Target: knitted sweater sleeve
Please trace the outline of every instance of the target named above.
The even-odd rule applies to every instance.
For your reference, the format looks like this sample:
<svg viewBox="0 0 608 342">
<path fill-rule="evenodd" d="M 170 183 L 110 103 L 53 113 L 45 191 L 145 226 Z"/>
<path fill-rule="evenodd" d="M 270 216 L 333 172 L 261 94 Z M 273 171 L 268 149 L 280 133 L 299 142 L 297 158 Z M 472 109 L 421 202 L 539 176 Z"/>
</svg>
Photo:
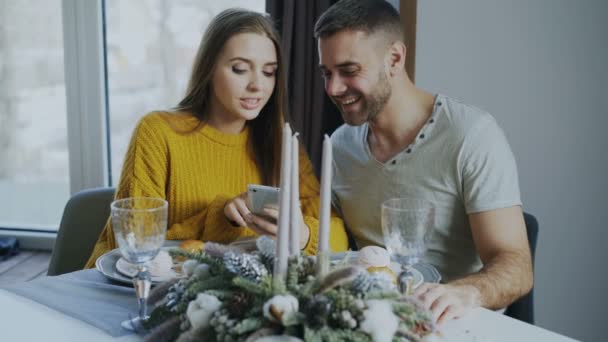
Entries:
<svg viewBox="0 0 608 342">
<path fill-rule="evenodd" d="M 310 230 L 310 238 L 304 249 L 305 253 L 312 255 L 316 254 L 318 245 L 318 241 L 320 198 L 320 186 L 313 169 L 312 164 L 306 152 L 300 148 L 299 158 L 300 198 L 302 213 L 306 224 Z M 346 251 L 348 248 L 348 240 L 343 221 L 332 208 L 330 223 L 330 249 L 335 252 Z"/>
<path fill-rule="evenodd" d="M 167 233 L 167 239 L 172 240 L 181 240 L 196 239 L 204 241 L 211 241 L 226 244 L 234 241 L 239 238 L 257 235 L 252 230 L 246 227 L 235 227 L 230 224 L 224 214 L 224 205 L 232 198 L 224 194 L 219 194 L 200 213 L 187 219 L 182 222 L 173 224 Z"/>
<path fill-rule="evenodd" d="M 165 187 L 167 176 L 167 146 L 164 139 L 152 125 L 153 115 L 146 115 L 139 123 L 133 133 L 124 161 L 121 175 L 115 198 L 138 197 L 149 197 L 166 198 Z M 89 268 L 94 267 L 96 259 L 106 252 L 117 247 L 112 227 L 111 220 L 108 220 L 85 267 Z"/>
</svg>

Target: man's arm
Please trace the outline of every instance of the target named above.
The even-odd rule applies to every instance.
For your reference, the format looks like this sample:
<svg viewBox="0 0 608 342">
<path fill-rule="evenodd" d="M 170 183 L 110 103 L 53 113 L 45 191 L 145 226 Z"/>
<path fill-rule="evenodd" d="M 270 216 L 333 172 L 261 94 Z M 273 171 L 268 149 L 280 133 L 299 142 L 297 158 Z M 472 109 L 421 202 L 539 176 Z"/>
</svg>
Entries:
<svg viewBox="0 0 608 342">
<path fill-rule="evenodd" d="M 492 210 L 469 215 L 469 219 L 473 237 L 476 247 L 484 266 L 479 272 L 451 282 L 445 285 L 433 284 L 425 284 L 414 292 L 427 308 L 431 309 L 435 318 L 439 322 L 459 317 L 470 309 L 479 306 L 494 309 L 504 308 L 531 290 L 533 282 L 531 258 L 521 206 L 515 206 L 509 208 Z"/>
<path fill-rule="evenodd" d="M 507 306 L 531 290 L 533 282 L 531 256 L 521 207 L 517 206 L 512 208 L 501 209 L 469 215 L 473 238 L 479 255 L 484 265 L 480 272 L 452 282 L 455 285 L 471 285 L 477 288 L 481 294 L 480 302 L 481 306 L 491 309 L 499 309 Z"/>
</svg>

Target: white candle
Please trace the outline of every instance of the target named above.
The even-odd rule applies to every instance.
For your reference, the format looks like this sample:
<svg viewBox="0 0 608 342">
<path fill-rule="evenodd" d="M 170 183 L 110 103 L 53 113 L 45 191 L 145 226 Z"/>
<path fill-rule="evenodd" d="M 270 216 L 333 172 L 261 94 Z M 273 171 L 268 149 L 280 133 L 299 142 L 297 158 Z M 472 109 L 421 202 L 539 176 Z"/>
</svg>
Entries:
<svg viewBox="0 0 608 342">
<path fill-rule="evenodd" d="M 291 164 L 291 138 L 292 132 L 290 126 L 286 123 L 283 130 L 282 150 L 281 157 L 280 188 L 279 217 L 276 241 L 276 256 L 273 273 L 276 280 L 285 278 L 287 271 L 287 266 L 289 243 L 289 221 L 290 217 L 289 213 L 290 205 L 290 180 L 291 172 L 290 168 Z"/>
<path fill-rule="evenodd" d="M 318 270 L 320 275 L 324 275 L 328 269 L 328 262 L 330 226 L 331 200 L 332 156 L 332 146 L 330 138 L 326 135 L 324 136 L 321 175 L 320 200 L 319 229 L 318 254 L 319 261 Z"/>
<path fill-rule="evenodd" d="M 300 248 L 300 216 L 299 187 L 299 143 L 296 132 L 292 138 L 291 162 L 291 191 L 290 214 L 290 242 L 289 255 L 298 255 Z"/>
</svg>

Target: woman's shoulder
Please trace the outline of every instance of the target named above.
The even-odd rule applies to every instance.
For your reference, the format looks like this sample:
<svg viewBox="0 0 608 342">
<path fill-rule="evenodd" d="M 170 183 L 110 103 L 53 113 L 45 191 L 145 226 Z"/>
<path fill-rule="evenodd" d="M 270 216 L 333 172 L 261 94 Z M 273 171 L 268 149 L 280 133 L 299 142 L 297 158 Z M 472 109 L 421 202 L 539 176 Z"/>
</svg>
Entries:
<svg viewBox="0 0 608 342">
<path fill-rule="evenodd" d="M 151 111 L 141 117 L 140 122 L 145 124 L 159 126 L 157 125 L 171 126 L 175 125 L 186 126 L 190 126 L 198 124 L 199 120 L 192 114 L 188 112 L 174 111 Z"/>
<path fill-rule="evenodd" d="M 187 133 L 193 130 L 196 130 L 200 124 L 200 120 L 190 113 L 177 111 L 153 111 L 142 116 L 138 123 L 138 127 L 143 127 L 152 129 L 156 131 L 165 132 L 167 131 L 179 133 Z"/>
</svg>

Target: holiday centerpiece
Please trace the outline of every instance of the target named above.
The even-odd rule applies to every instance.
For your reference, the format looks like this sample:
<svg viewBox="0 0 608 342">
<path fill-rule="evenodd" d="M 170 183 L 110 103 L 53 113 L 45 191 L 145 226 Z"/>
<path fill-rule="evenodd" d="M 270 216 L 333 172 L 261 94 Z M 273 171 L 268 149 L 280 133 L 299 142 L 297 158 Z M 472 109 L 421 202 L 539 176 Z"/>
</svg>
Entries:
<svg viewBox="0 0 608 342">
<path fill-rule="evenodd" d="M 392 276 L 382 272 L 370 273 L 360 267 L 345 265 L 338 266 L 322 277 L 318 276 L 317 257 L 298 254 L 289 258 L 285 280 L 273 278 L 272 271 L 275 263 L 274 242 L 268 238 L 258 238 L 256 251 L 249 254 L 222 244 L 206 243 L 202 253 L 192 253 L 181 250 L 170 251 L 173 256 L 190 258 L 182 265 L 187 277 L 159 285 L 152 292 L 149 299 L 156 306 L 145 326 L 152 330 L 146 339 L 150 341 L 254 341 L 271 336 L 289 337 L 294 340 L 315 341 L 382 341 L 405 340 L 418 341 L 433 331 L 434 327 L 429 314 L 420 308 L 414 300 L 399 293 Z"/>
<path fill-rule="evenodd" d="M 397 288 L 394 275 L 383 272 L 369 272 L 365 269 L 344 262 L 330 268 L 329 233 L 331 163 L 331 141 L 326 135 L 323 147 L 318 251 L 316 256 L 306 256 L 300 252 L 298 174 L 298 141 L 287 124 L 283 132 L 279 217 L 277 238 L 261 237 L 255 241 L 255 249 L 247 252 L 235 247 L 208 242 L 199 253 L 178 249 L 170 251 L 172 257 L 186 260 L 182 266 L 185 277 L 158 285 L 151 293 L 148 300 L 155 308 L 143 325 L 150 331 L 146 337 L 147 341 L 273 341 L 367 341 L 420 340 L 435 330 L 429 313 L 421 308 L 414 299 L 403 295 Z"/>
</svg>

